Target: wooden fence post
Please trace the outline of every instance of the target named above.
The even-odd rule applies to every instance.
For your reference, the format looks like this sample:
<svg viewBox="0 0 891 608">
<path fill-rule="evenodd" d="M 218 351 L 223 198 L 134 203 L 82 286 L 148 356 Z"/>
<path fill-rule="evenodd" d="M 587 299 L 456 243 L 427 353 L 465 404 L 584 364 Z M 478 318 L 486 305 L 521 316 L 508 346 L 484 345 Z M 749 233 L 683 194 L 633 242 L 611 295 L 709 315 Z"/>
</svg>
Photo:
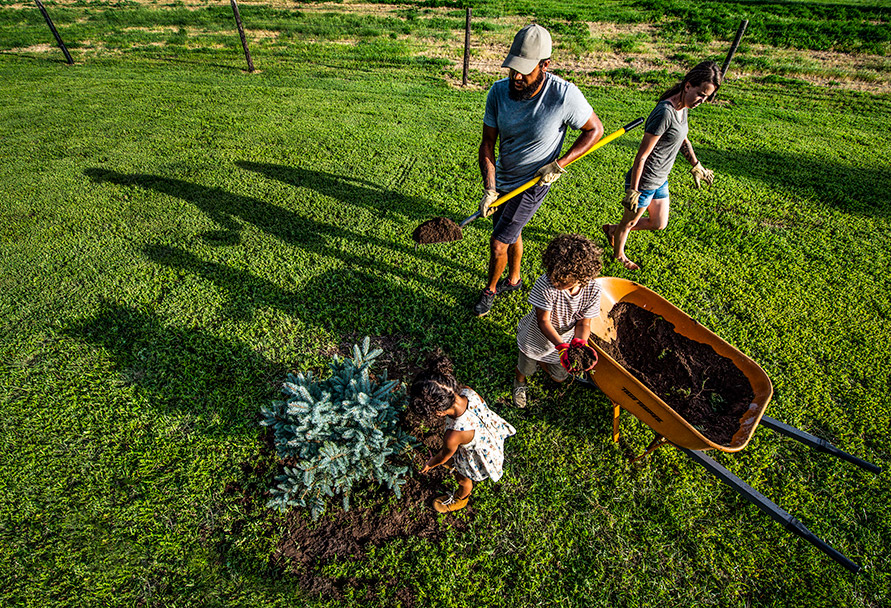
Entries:
<svg viewBox="0 0 891 608">
<path fill-rule="evenodd" d="M 73 65 L 73 60 L 70 54 L 62 40 L 49 15 L 44 6 L 40 0 L 35 0 L 38 7 L 57 42 L 64 54 L 67 62 L 69 65 Z"/>
<path fill-rule="evenodd" d="M 254 66 L 248 47 L 237 2 L 236 0 L 230 0 L 231 5 L 234 13 L 237 26 L 243 48 L 246 58 L 249 72 L 252 73 L 254 70 Z"/>
<path fill-rule="evenodd" d="M 462 86 L 467 86 L 468 80 L 468 75 L 470 51 L 471 21 L 471 17 L 472 11 L 469 5 L 466 9 L 465 41 L 464 50 Z"/>
<path fill-rule="evenodd" d="M 737 33 L 721 69 L 722 82 L 727 71 L 731 61 L 740 43 L 742 37 L 748 25 L 748 20 L 743 20 L 740 24 Z M 714 100 L 716 95 L 716 92 L 709 97 L 710 102 Z"/>
</svg>

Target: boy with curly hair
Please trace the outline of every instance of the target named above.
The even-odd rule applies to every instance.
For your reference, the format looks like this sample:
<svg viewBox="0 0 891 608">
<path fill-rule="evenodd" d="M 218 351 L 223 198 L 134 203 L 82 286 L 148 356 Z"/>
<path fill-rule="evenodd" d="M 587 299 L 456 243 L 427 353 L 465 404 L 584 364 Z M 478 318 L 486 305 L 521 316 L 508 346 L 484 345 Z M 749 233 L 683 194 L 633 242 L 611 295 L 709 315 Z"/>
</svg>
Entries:
<svg viewBox="0 0 891 608">
<path fill-rule="evenodd" d="M 570 375 L 562 354 L 572 345 L 586 345 L 589 338 L 591 319 L 600 315 L 600 286 L 595 280 L 602 268 L 601 256 L 603 251 L 593 242 L 580 234 L 560 234 L 549 243 L 542 257 L 546 272 L 536 280 L 528 299 L 533 308 L 519 323 L 517 339 L 519 354 L 512 394 L 515 407 L 524 408 L 527 403 L 527 378 L 535 374 L 539 365 L 556 382 L 564 382 Z"/>
</svg>

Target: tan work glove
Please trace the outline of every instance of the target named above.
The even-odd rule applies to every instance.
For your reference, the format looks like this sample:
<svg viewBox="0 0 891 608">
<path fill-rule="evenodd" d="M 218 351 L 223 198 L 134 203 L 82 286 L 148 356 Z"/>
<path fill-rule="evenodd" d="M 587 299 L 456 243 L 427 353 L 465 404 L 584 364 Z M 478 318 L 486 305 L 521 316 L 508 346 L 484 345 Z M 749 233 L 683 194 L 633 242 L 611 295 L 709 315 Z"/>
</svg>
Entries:
<svg viewBox="0 0 891 608">
<path fill-rule="evenodd" d="M 707 169 L 702 166 L 701 162 L 696 162 L 698 163 L 691 168 L 691 173 L 695 182 L 695 186 L 698 190 L 701 186 L 700 182 L 703 181 L 709 186 L 713 185 L 714 175 L 714 171 Z"/>
<path fill-rule="evenodd" d="M 554 161 L 542 167 L 536 172 L 535 176 L 541 178 L 537 185 L 549 185 L 554 183 L 566 170 L 561 167 L 556 161 Z"/>
<path fill-rule="evenodd" d="M 479 211 L 481 217 L 488 217 L 494 213 L 495 209 L 489 207 L 494 201 L 498 199 L 498 194 L 496 190 L 486 189 L 484 196 L 480 202 Z"/>
<path fill-rule="evenodd" d="M 633 188 L 627 188 L 624 197 L 622 201 L 623 205 L 627 210 L 632 211 L 636 211 L 638 205 L 639 199 L 641 193 Z"/>
</svg>

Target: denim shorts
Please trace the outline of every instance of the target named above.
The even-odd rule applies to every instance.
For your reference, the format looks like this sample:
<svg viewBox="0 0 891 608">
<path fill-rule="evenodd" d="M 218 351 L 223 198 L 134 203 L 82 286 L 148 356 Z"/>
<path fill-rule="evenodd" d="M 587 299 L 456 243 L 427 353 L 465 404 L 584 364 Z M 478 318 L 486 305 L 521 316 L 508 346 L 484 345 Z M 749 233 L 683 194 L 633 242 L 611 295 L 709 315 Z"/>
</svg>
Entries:
<svg viewBox="0 0 891 608">
<path fill-rule="evenodd" d="M 530 220 L 542 203 L 550 187 L 536 185 L 517 196 L 500 205 L 492 216 L 493 224 L 493 237 L 500 242 L 511 245 L 517 241 L 523 228 Z M 506 194 L 499 191 L 499 196 Z"/>
<path fill-rule="evenodd" d="M 640 190 L 640 195 L 637 206 L 638 209 L 644 208 L 648 207 L 653 199 L 662 199 L 669 198 L 669 194 L 668 181 L 666 180 L 659 188 L 651 190 Z M 626 182 L 625 186 L 626 190 L 630 187 L 630 183 Z"/>
</svg>

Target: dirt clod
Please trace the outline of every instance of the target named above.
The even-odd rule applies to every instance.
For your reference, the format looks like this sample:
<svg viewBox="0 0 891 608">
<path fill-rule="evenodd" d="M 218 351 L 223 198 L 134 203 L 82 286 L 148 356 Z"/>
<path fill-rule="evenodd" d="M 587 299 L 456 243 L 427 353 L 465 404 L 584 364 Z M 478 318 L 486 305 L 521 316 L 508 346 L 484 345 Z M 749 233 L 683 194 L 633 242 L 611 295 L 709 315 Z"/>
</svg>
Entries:
<svg viewBox="0 0 891 608">
<path fill-rule="evenodd" d="M 662 317 L 635 305 L 622 302 L 615 305 L 608 316 L 614 321 L 618 338 L 613 342 L 606 342 L 592 335 L 598 345 L 688 422 L 716 444 L 729 445 L 740 426 L 740 418 L 752 402 L 754 393 L 748 380 L 730 359 L 720 355 L 709 345 L 693 341 L 675 332 L 673 325 Z"/>
<path fill-rule="evenodd" d="M 460 240 L 463 235 L 460 227 L 453 221 L 444 217 L 436 217 L 421 224 L 412 232 L 412 237 L 415 242 L 421 244 L 427 244 Z"/>
<path fill-rule="evenodd" d="M 567 356 L 569 365 L 573 373 L 579 373 L 590 369 L 596 362 L 596 354 L 591 351 L 588 347 L 578 346 L 571 346 L 567 351 Z"/>
</svg>

